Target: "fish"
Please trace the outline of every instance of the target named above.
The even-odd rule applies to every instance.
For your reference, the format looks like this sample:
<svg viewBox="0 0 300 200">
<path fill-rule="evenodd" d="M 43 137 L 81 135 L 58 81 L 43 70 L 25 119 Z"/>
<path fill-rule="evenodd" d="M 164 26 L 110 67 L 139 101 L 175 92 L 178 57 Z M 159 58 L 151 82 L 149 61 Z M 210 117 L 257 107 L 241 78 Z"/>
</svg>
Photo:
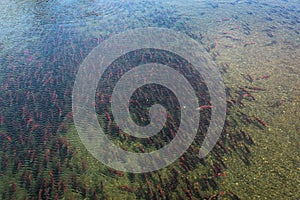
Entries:
<svg viewBox="0 0 300 200">
<path fill-rule="evenodd" d="M 209 109 L 214 107 L 215 106 L 207 105 L 203 105 L 195 109 L 197 110 L 201 110 L 209 108 Z"/>
</svg>

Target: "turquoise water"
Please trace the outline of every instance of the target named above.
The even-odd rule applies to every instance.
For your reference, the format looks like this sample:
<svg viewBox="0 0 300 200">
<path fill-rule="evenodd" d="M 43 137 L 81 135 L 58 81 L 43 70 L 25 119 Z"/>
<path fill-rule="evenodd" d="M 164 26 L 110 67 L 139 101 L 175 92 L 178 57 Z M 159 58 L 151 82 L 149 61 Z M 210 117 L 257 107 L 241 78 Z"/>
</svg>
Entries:
<svg viewBox="0 0 300 200">
<path fill-rule="evenodd" d="M 300 158 L 299 154 L 300 84 L 299 56 L 300 10 L 299 1 L 149 1 L 15 1 L 1 0 L 0 5 L 0 127 L 1 156 L 0 165 L 0 199 L 300 199 Z M 225 126 L 220 141 L 206 158 L 201 160 L 197 156 L 203 132 L 199 132 L 194 142 L 187 152 L 170 166 L 154 172 L 143 174 L 137 174 L 115 171 L 93 158 L 81 143 L 74 125 L 72 114 L 72 91 L 77 72 L 81 63 L 92 49 L 115 34 L 131 29 L 149 27 L 166 28 L 186 34 L 202 45 L 216 64 L 226 86 L 228 111 Z M 134 144 L 134 140 L 115 128 L 107 128 L 109 121 L 103 111 L 111 111 L 105 107 L 110 101 L 98 99 L 97 104 L 100 108 L 98 112 L 99 121 L 115 144 L 132 151 L 141 152 L 160 148 L 172 139 L 168 131 L 162 132 L 162 136 L 155 138 L 152 142 L 138 141 L 143 147 Z M 138 115 L 144 109 L 135 109 L 135 120 L 141 124 L 150 122 L 146 113 L 142 118 Z M 165 101 L 166 106 L 175 102 L 170 94 L 170 99 Z M 110 81 L 103 90 L 109 93 Z M 200 84 L 196 76 L 192 73 L 193 81 Z M 204 118 L 209 118 L 210 112 L 204 111 Z M 140 94 L 136 94 L 135 99 L 143 99 Z M 204 131 L 208 122 L 204 121 Z M 206 92 L 204 99 L 209 99 Z"/>
</svg>

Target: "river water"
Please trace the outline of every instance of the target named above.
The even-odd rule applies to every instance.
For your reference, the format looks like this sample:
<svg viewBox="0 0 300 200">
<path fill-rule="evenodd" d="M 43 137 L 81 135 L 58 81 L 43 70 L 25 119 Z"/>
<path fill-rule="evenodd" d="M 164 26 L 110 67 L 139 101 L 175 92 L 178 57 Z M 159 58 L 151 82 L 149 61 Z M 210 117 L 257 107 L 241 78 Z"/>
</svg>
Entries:
<svg viewBox="0 0 300 200">
<path fill-rule="evenodd" d="M 0 199 L 300 199 L 300 126 L 300 6 L 297 0 L 268 1 L 236 0 L 212 1 L 181 1 L 137 0 L 131 1 L 121 0 L 79 1 L 67 0 L 57 1 L 1 0 L 0 5 L 0 139 L 1 144 L 0 155 Z M 143 174 L 135 174 L 117 171 L 107 167 L 92 157 L 80 141 L 72 117 L 72 89 L 80 65 L 93 48 L 114 35 L 132 29 L 149 27 L 166 28 L 186 34 L 204 47 L 218 68 L 224 82 L 227 93 L 227 114 L 225 128 L 220 139 L 221 143 L 204 159 L 195 158 L 196 143 L 190 150 L 168 167 L 154 172 Z M 114 129 L 110 132 L 120 147 L 132 150 L 139 148 L 131 143 L 130 139 Z M 98 113 L 100 124 L 109 123 L 107 114 Z"/>
</svg>

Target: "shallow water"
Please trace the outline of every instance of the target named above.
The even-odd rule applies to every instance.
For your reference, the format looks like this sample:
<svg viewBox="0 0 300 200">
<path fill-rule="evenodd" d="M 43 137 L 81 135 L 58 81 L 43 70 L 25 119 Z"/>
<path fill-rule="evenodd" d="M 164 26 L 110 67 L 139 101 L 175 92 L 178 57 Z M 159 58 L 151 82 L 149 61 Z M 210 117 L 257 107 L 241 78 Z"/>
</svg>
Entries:
<svg viewBox="0 0 300 200">
<path fill-rule="evenodd" d="M 300 139 L 299 121 L 300 117 L 300 38 L 300 10 L 299 1 L 196 1 L 26 1 L 14 1 L 2 0 L 0 4 L 0 101 L 0 130 L 1 134 L 0 187 L 1 199 L 24 199 L 28 198 L 41 199 L 170 199 L 300 199 L 300 157 L 299 153 Z M 205 160 L 196 159 L 200 140 L 196 141 L 185 155 L 166 168 L 148 174 L 136 174 L 114 171 L 92 157 L 81 143 L 72 118 L 72 89 L 80 64 L 92 49 L 113 35 L 130 29 L 153 27 L 166 28 L 184 33 L 198 42 L 204 47 L 216 64 L 222 76 L 227 90 L 228 108 L 226 129 L 220 139 L 225 146 L 218 144 Z M 111 139 L 122 148 L 139 152 L 142 151 L 125 136 L 116 136 L 119 132 L 110 131 Z M 107 118 L 100 108 L 99 119 L 103 126 L 107 126 Z M 242 137 L 239 130 L 245 131 L 249 136 Z M 262 119 L 262 123 L 255 119 L 254 115 Z M 167 142 L 156 138 L 159 144 Z M 136 119 L 142 123 L 144 119 Z M 151 144 L 148 150 L 154 148 Z"/>
</svg>

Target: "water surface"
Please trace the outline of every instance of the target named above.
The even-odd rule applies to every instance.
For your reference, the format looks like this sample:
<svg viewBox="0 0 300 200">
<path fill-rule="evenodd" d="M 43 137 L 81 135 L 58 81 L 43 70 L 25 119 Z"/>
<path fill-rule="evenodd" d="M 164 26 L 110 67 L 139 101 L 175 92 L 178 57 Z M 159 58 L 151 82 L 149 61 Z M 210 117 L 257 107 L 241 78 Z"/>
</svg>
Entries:
<svg viewBox="0 0 300 200">
<path fill-rule="evenodd" d="M 1 145 L 0 154 L 0 187 L 1 199 L 97 199 L 207 199 L 211 198 L 231 199 L 300 199 L 300 158 L 299 154 L 300 84 L 299 54 L 300 12 L 299 1 L 207 1 L 71 1 L 15 1 L 1 0 L 0 5 L 0 118 Z M 82 61 L 90 51 L 104 40 L 116 34 L 132 28 L 156 27 L 167 28 L 185 33 L 204 46 L 217 65 L 227 88 L 228 110 L 226 128 L 221 139 L 223 145 L 217 145 L 211 154 L 204 160 L 196 159 L 197 141 L 183 157 L 165 169 L 147 174 L 134 174 L 119 172 L 108 168 L 93 158 L 82 145 L 73 124 L 71 110 L 71 94 L 77 71 Z M 131 143 L 125 138 L 112 137 L 123 147 L 135 150 Z M 105 114 L 99 114 L 99 121 L 105 124 Z M 262 125 L 254 116 L 264 121 L 266 126 Z M 248 134 L 244 138 L 241 134 L 241 130 Z"/>
</svg>

